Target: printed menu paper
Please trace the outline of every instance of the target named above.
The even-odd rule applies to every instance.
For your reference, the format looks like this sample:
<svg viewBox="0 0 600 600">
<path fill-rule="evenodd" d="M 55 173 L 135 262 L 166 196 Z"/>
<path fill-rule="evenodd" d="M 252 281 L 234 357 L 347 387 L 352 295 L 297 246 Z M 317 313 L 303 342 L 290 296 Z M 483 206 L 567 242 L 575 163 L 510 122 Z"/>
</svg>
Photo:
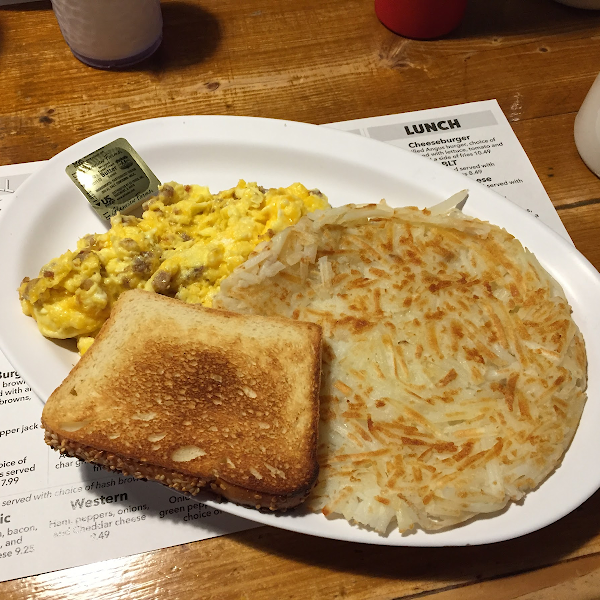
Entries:
<svg viewBox="0 0 600 600">
<path fill-rule="evenodd" d="M 7 580 L 119 557 L 209 538 L 258 526 L 193 500 L 157 483 L 141 482 L 61 455 L 45 446 L 40 425 L 42 402 L 4 357 L 0 353 L 0 580 Z M 398 146 L 436 161 L 496 190 L 537 217 L 567 239 L 568 235 L 535 172 L 506 119 L 495 100 L 328 125 Z M 11 202 L 19 202 L 15 192 L 27 177 L 45 162 L 0 167 L 0 213 Z"/>
<path fill-rule="evenodd" d="M 534 215 L 567 240 L 571 240 L 535 171 L 496 100 L 491 100 L 435 109 L 335 123 L 327 126 L 357 134 L 394 145 L 438 162 L 492 189 Z"/>
</svg>

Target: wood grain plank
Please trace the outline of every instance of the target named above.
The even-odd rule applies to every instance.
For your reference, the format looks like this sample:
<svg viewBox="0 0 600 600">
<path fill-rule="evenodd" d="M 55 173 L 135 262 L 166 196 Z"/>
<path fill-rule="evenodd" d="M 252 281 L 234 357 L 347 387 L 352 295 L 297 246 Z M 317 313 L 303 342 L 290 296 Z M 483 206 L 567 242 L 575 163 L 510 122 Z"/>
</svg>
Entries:
<svg viewBox="0 0 600 600">
<path fill-rule="evenodd" d="M 233 114 L 281 118 L 318 123 L 385 114 L 496 97 L 511 121 L 576 111 L 600 67 L 600 18 L 540 0 L 532 0 L 526 9 L 497 1 L 482 3 L 454 36 L 435 42 L 408 40 L 391 34 L 377 21 L 370 2 L 346 1 L 340 11 L 340 0 L 306 0 L 300 5 L 266 6 L 255 0 L 225 3 L 164 0 L 165 35 L 163 45 L 156 55 L 138 67 L 125 71 L 109 72 L 92 69 L 75 60 L 62 40 L 48 2 L 35 3 L 40 10 L 0 12 L 0 29 L 4 35 L 3 43 L 13 49 L 10 55 L 0 53 L 0 67 L 6 92 L 0 98 L 1 163 L 7 163 L 47 158 L 79 140 L 105 128 L 144 118 L 177 114 Z M 525 25 L 512 36 L 507 31 L 507 16 L 511 10 Z M 35 38 L 27 33 L 35 26 Z"/>
<path fill-rule="evenodd" d="M 600 553 L 600 491 L 578 509 L 560 521 L 539 531 L 515 540 L 485 546 L 453 548 L 409 548 L 373 546 L 326 540 L 270 528 L 261 528 L 210 540 L 0 584 L 0 594 L 18 600 L 34 597 L 41 600 L 71 594 L 79 600 L 102 598 L 137 600 L 160 597 L 168 592 L 170 599 L 187 599 L 192 585 L 197 598 L 230 600 L 242 598 L 273 600 L 284 597 L 296 600 L 343 597 L 354 600 L 413 597 L 417 594 L 433 592 L 533 570 Z"/>
<path fill-rule="evenodd" d="M 526 152 L 556 208 L 567 208 L 583 201 L 588 202 L 600 199 L 600 179 L 589 170 L 580 158 L 574 142 L 573 130 L 576 113 L 566 113 L 566 114 L 543 117 L 512 123 L 513 129 Z"/>
<path fill-rule="evenodd" d="M 491 598 L 498 600 L 598 600 L 600 587 L 600 555 L 596 554 L 550 567 L 514 576 L 457 588 L 430 595 L 431 600 L 479 600 L 483 598 Z"/>
</svg>

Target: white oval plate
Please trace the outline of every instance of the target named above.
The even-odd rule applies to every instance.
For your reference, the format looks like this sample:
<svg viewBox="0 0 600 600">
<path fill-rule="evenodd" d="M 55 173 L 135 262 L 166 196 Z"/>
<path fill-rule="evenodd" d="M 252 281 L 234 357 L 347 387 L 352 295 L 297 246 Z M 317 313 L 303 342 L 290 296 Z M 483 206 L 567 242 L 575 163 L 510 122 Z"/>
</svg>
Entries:
<svg viewBox="0 0 600 600">
<path fill-rule="evenodd" d="M 513 505 L 497 516 L 476 519 L 468 524 L 438 533 L 419 532 L 403 536 L 396 531 L 385 537 L 351 525 L 341 519 L 329 520 L 320 514 L 304 514 L 303 510 L 283 515 L 264 514 L 229 503 L 217 504 L 223 510 L 261 523 L 322 537 L 374 544 L 409 546 L 436 546 L 482 544 L 513 538 L 540 529 L 574 510 L 600 487 L 600 436 L 596 433 L 600 417 L 600 335 L 600 314 L 596 306 L 600 293 L 600 277 L 594 267 L 575 249 L 533 217 L 494 192 L 441 165 L 395 147 L 348 133 L 301 123 L 243 117 L 195 116 L 160 118 L 128 124 L 92 136 L 59 153 L 24 183 L 0 220 L 0 256 L 5 258 L 0 282 L 0 348 L 41 399 L 45 401 L 77 361 L 77 354 L 41 336 L 34 321 L 21 313 L 16 289 L 24 276 L 36 277 L 41 266 L 74 245 L 82 235 L 107 229 L 65 173 L 65 166 L 121 136 L 128 140 L 162 181 L 207 184 L 213 192 L 233 187 L 240 178 L 268 187 L 286 186 L 296 181 L 325 192 L 332 205 L 372 202 L 385 198 L 392 205 L 430 206 L 467 187 L 471 191 L 464 212 L 506 228 L 536 254 L 543 266 L 561 283 L 572 306 L 575 319 L 586 338 L 589 367 L 588 402 L 573 442 L 558 470 L 520 505 Z"/>
</svg>

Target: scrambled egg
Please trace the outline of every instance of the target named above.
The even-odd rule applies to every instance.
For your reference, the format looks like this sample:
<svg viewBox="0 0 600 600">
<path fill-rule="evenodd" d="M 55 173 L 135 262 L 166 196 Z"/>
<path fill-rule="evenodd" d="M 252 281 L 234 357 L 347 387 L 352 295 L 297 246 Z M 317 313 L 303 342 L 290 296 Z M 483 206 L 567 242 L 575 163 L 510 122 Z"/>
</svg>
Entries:
<svg viewBox="0 0 600 600">
<path fill-rule="evenodd" d="M 105 233 L 85 236 L 78 242 L 76 251 L 69 251 L 45 265 L 36 279 L 25 278 L 19 289 L 22 311 L 35 319 L 42 335 L 53 338 L 77 338 L 79 351 L 85 352 L 110 313 L 111 308 L 120 293 L 128 289 L 140 288 L 175 297 L 187 302 L 210 306 L 222 280 L 247 259 L 256 246 L 297 221 L 309 212 L 329 207 L 326 197 L 317 190 L 309 191 L 299 182 L 285 188 L 267 190 L 255 184 L 241 180 L 235 188 L 212 195 L 206 187 L 173 183 L 163 185 L 158 195 L 146 201 L 142 218 L 117 214 L 111 221 L 111 228 Z"/>
</svg>

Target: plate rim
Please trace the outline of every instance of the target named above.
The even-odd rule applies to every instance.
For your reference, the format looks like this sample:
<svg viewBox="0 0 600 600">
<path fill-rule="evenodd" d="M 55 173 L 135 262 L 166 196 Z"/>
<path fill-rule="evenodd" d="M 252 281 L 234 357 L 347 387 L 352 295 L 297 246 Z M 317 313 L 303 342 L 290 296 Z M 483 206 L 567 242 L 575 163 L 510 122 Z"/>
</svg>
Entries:
<svg viewBox="0 0 600 600">
<path fill-rule="evenodd" d="M 1 234 L 7 227 L 13 213 L 18 214 L 19 198 L 31 197 L 30 191 L 48 174 L 54 172 L 56 164 L 75 155 L 75 160 L 126 132 L 131 133 L 138 129 L 167 129 L 175 125 L 175 129 L 188 125 L 185 121 L 192 122 L 197 127 L 207 123 L 216 128 L 222 124 L 241 126 L 264 128 L 284 137 L 297 134 L 301 137 L 306 133 L 310 138 L 313 134 L 322 139 L 331 140 L 334 146 L 343 140 L 346 147 L 364 149 L 377 154 L 400 157 L 418 166 L 420 170 L 429 171 L 444 181 L 451 180 L 459 181 L 458 174 L 428 159 L 400 148 L 345 131 L 294 121 L 257 117 L 214 115 L 191 115 L 160 117 L 127 123 L 102 131 L 81 140 L 58 153 L 31 175 L 20 187 L 0 220 L 0 253 L 8 245 Z M 397 540 L 397 536 L 382 537 L 370 531 L 366 536 L 353 534 L 366 531 L 351 526 L 350 534 L 328 535 L 306 530 L 301 527 L 283 526 L 272 521 L 280 517 L 273 515 L 263 515 L 254 510 L 227 503 L 214 502 L 214 506 L 228 512 L 257 522 L 307 534 L 334 539 L 381 545 L 424 547 L 473 545 L 493 543 L 518 537 L 540 529 L 560 519 L 586 501 L 600 487 L 600 471 L 595 484 L 586 488 L 586 492 L 571 502 L 555 515 L 506 535 L 461 542 L 448 542 L 443 539 L 444 533 L 425 533 L 426 538 L 419 538 L 418 543 L 411 543 L 411 535 Z M 536 223 L 534 228 L 544 232 L 541 237 L 548 237 L 585 271 L 595 282 L 596 287 L 600 287 L 600 276 L 594 266 L 575 248 L 559 235 L 522 209 L 494 191 L 471 180 L 463 179 L 463 185 L 485 197 L 493 198 L 502 205 L 504 209 L 529 223 Z M 0 347 L 11 364 L 21 363 L 14 355 L 2 331 L 0 337 Z M 26 376 L 22 375 L 39 397 L 39 392 Z M 4 295 L 0 285 L 0 307 Z M 30 370 L 16 367 L 20 374 Z M 464 529 L 469 525 L 463 525 L 452 530 Z M 212 505 L 211 500 L 202 501 Z M 295 518 L 291 520 L 292 525 L 296 522 Z"/>
</svg>

